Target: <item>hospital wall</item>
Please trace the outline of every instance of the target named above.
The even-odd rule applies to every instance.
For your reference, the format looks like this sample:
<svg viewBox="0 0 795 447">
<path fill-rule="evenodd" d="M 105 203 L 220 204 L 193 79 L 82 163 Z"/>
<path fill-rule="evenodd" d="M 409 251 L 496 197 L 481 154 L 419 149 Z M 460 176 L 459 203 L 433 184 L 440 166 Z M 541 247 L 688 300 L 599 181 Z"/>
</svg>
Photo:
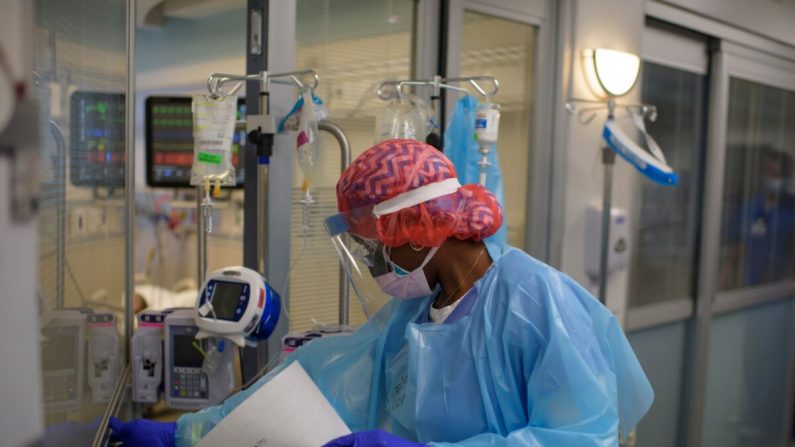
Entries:
<svg viewBox="0 0 795 447">
<path fill-rule="evenodd" d="M 565 191 L 562 197 L 563 226 L 552 228 L 554 241 L 560 241 L 559 250 L 560 258 L 557 262 L 561 269 L 595 294 L 597 286 L 585 275 L 584 266 L 586 239 L 585 210 L 590 205 L 598 205 L 601 209 L 603 172 L 601 147 L 599 143 L 603 124 L 598 119 L 587 125 L 580 124 L 576 119 L 560 117 L 565 124 L 556 136 L 556 154 L 560 149 L 560 173 L 565 180 Z M 557 100 L 564 103 L 568 98 L 597 99 L 586 83 L 583 66 L 584 59 L 578 55 L 583 48 L 609 48 L 639 54 L 644 20 L 643 2 L 631 0 L 608 0 L 604 1 L 583 1 L 567 3 L 562 15 L 561 27 L 570 33 L 565 45 L 571 52 L 565 56 L 566 66 L 565 95 Z M 618 207 L 631 212 L 636 199 L 634 195 L 641 179 L 638 173 L 628 164 L 619 161 L 614 167 L 613 207 Z M 623 321 L 627 300 L 628 275 L 625 270 L 611 276 L 608 282 L 608 306 Z M 640 100 L 639 88 L 635 88 L 623 100 L 635 102 Z M 622 26 L 615 26 L 616 11 L 621 11 Z"/>
<path fill-rule="evenodd" d="M 790 45 L 795 41 L 795 30 L 792 25 L 795 14 L 795 5 L 791 2 L 772 0 L 762 0 L 751 2 L 740 0 L 665 0 L 665 2 L 726 23 Z"/>
</svg>

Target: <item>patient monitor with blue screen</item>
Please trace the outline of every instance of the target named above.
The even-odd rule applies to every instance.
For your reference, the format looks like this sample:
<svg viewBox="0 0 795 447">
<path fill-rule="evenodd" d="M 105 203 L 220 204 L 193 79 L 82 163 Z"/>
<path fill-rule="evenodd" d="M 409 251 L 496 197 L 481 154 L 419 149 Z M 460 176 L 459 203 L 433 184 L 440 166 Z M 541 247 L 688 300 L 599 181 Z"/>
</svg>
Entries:
<svg viewBox="0 0 795 447">
<path fill-rule="evenodd" d="M 258 340 L 266 339 L 274 331 L 281 309 L 280 297 L 267 283 L 263 277 L 255 271 L 244 267 L 228 267 L 216 271 L 210 274 L 197 301 L 198 314 L 196 318 L 196 324 L 200 329 L 196 337 L 200 339 L 212 336 L 222 337 L 230 340 L 239 346 L 252 345 Z"/>
</svg>

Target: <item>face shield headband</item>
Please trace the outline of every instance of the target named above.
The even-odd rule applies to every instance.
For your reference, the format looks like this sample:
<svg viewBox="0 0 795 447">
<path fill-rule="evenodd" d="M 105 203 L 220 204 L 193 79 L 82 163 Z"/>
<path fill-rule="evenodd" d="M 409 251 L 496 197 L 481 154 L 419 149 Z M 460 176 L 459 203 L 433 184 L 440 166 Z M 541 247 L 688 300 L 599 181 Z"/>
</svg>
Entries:
<svg viewBox="0 0 795 447">
<path fill-rule="evenodd" d="M 349 282 L 361 304 L 365 315 L 368 319 L 374 315 L 377 310 L 391 298 L 385 295 L 378 287 L 373 278 L 390 272 L 391 268 L 384 258 L 383 239 L 379 234 L 392 231 L 401 231 L 402 222 L 392 214 L 433 200 L 435 212 L 442 214 L 448 209 L 452 212 L 460 207 L 461 201 L 458 195 L 461 186 L 456 177 L 425 185 L 405 192 L 377 204 L 361 207 L 336 214 L 325 219 L 324 223 Z"/>
</svg>

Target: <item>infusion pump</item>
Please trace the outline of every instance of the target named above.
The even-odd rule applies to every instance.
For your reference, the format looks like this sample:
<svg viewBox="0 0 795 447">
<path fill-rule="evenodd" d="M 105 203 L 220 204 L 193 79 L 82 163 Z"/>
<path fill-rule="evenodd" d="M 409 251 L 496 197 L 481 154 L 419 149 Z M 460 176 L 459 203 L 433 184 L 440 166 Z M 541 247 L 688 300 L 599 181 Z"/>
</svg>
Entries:
<svg viewBox="0 0 795 447">
<path fill-rule="evenodd" d="M 54 312 L 42 331 L 41 353 L 45 412 L 49 414 L 79 410 L 84 401 L 86 392 L 90 393 L 87 400 L 93 403 L 108 403 L 118 378 L 120 355 L 120 345 L 116 316 L 111 313 L 101 313 L 85 308 L 79 309 L 61 309 Z"/>
<path fill-rule="evenodd" d="M 237 347 L 250 346 L 270 336 L 278 321 L 281 308 L 280 297 L 256 271 L 243 267 L 228 267 L 211 273 L 198 296 L 194 307 L 156 311 L 144 311 L 138 315 L 138 327 L 132 339 L 133 373 L 133 401 L 141 403 L 157 403 L 162 395 L 168 407 L 193 410 L 220 403 L 235 387 L 234 356 Z"/>
</svg>

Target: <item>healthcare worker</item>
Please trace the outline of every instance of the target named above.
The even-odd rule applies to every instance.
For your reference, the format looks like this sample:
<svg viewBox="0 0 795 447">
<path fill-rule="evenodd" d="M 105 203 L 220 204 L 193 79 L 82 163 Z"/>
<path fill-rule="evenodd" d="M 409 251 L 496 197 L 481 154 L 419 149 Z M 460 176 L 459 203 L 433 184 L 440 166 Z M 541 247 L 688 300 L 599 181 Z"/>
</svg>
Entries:
<svg viewBox="0 0 795 447">
<path fill-rule="evenodd" d="M 626 435 L 650 408 L 653 392 L 622 331 L 611 313 L 572 279 L 515 248 L 482 242 L 501 226 L 503 211 L 492 194 L 479 185 L 459 185 L 453 165 L 440 151 L 416 140 L 387 140 L 362 153 L 343 174 L 337 185 L 339 214 L 326 219 L 326 225 L 351 281 L 368 314 L 380 304 L 365 281 L 373 281 L 391 297 L 357 332 L 349 336 L 316 339 L 294 352 L 277 368 L 248 389 L 233 396 L 220 405 L 182 416 L 175 425 L 141 420 L 124 423 L 114 420 L 111 426 L 125 445 L 194 445 L 241 402 L 291 362 L 299 361 L 354 434 L 328 442 L 327 447 L 447 445 L 472 446 L 606 446 L 618 444 L 619 432 Z"/>
<path fill-rule="evenodd" d="M 752 179 L 753 183 L 739 192 L 737 199 L 725 203 L 726 229 L 723 238 L 727 261 L 722 262 L 721 280 L 723 289 L 761 285 L 795 278 L 795 195 L 789 189 L 793 177 L 794 165 L 792 156 L 786 152 L 764 145 L 757 150 L 756 174 Z M 753 149 L 744 148 L 747 153 Z"/>
</svg>

